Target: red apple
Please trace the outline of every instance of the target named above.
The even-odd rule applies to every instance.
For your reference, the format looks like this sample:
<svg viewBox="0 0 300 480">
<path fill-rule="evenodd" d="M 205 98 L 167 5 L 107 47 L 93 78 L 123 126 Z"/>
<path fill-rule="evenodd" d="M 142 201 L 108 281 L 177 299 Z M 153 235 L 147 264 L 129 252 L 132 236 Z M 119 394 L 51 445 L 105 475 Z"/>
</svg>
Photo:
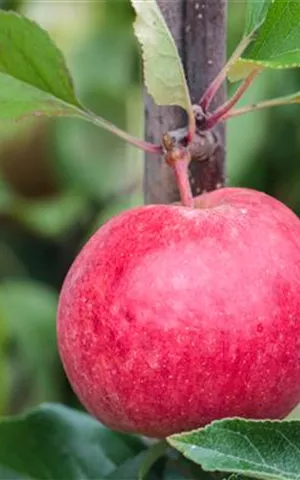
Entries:
<svg viewBox="0 0 300 480">
<path fill-rule="evenodd" d="M 226 188 L 198 197 L 196 209 L 172 205 L 153 205 L 132 209 L 112 219 L 97 231 L 78 256 L 68 274 L 61 293 L 58 314 L 58 341 L 62 360 L 71 385 L 85 407 L 102 422 L 114 429 L 158 437 L 202 426 L 215 419 L 234 416 L 253 418 L 283 418 L 300 402 L 300 221 L 289 209 L 276 200 L 262 193 L 245 189 Z"/>
</svg>

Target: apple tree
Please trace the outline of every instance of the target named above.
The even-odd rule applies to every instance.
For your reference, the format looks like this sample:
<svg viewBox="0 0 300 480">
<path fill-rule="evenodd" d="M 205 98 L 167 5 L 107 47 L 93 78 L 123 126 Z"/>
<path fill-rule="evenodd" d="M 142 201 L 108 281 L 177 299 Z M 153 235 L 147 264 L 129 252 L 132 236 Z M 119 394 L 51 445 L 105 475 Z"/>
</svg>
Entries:
<svg viewBox="0 0 300 480">
<path fill-rule="evenodd" d="M 71 77 L 62 54 L 45 31 L 28 18 L 11 12 L 0 11 L 0 120 L 4 122 L 44 116 L 75 118 L 104 129 L 146 153 L 145 190 L 146 204 L 168 203 L 180 201 L 187 217 L 208 192 L 221 193 L 226 182 L 224 163 L 225 141 L 224 124 L 228 119 L 265 108 L 300 103 L 299 91 L 287 96 L 259 101 L 242 107 L 236 106 L 248 88 L 265 70 L 294 68 L 300 66 L 300 2 L 291 0 L 274 0 L 248 1 L 244 35 L 230 58 L 224 63 L 224 45 L 209 39 L 214 25 L 216 38 L 222 41 L 225 29 L 225 2 L 191 1 L 169 3 L 162 0 L 131 0 L 136 16 L 133 28 L 141 48 L 144 82 L 148 93 L 145 99 L 147 113 L 146 140 L 134 137 L 87 108 L 76 94 Z M 44 404 L 24 414 L 2 419 L 0 423 L 0 477 L 5 478 L 39 478 L 152 479 L 228 478 L 232 479 L 253 478 L 284 480 L 297 480 L 300 472 L 300 421 L 234 417 L 234 412 L 188 431 L 172 432 L 159 441 L 140 435 L 117 432 L 119 425 L 115 424 L 115 430 L 110 430 L 91 416 L 58 404 Z M 296 370 L 297 336 L 291 336 L 291 343 L 286 345 L 286 362 Z M 226 100 L 224 82 L 240 82 L 230 98 Z M 296 232 L 296 218 L 288 211 L 284 228 Z M 294 376 L 287 370 L 285 379 L 289 388 L 298 388 Z M 298 255 L 294 267 L 299 269 L 299 240 L 295 237 L 291 240 Z M 294 307 L 297 302 L 296 295 L 289 298 Z M 78 333 L 69 329 L 70 338 Z M 292 312 L 294 325 L 296 312 L 296 307 Z"/>
</svg>

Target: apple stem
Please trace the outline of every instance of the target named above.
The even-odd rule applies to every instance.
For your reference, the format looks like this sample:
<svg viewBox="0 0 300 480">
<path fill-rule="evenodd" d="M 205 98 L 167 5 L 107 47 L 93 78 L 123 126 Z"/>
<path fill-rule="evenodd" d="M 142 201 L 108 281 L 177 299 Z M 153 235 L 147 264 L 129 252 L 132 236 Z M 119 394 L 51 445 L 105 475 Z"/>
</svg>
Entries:
<svg viewBox="0 0 300 480">
<path fill-rule="evenodd" d="M 165 159 L 167 164 L 172 167 L 174 171 L 182 205 L 188 207 L 194 207 L 194 201 L 189 180 L 189 172 L 188 167 L 191 160 L 191 156 L 187 149 L 182 146 L 174 145 L 173 140 L 168 134 L 164 136 L 164 144 L 166 151 Z"/>
<path fill-rule="evenodd" d="M 192 208 L 194 206 L 194 202 L 189 181 L 188 170 L 188 164 L 185 159 L 181 159 L 175 161 L 172 167 L 174 171 L 180 195 L 181 202 L 183 206 L 190 207 Z"/>
<path fill-rule="evenodd" d="M 224 120 L 227 114 L 228 115 L 232 108 L 240 99 L 252 83 L 253 81 L 261 71 L 261 68 L 257 68 L 251 72 L 246 78 L 230 99 L 226 102 L 218 109 L 209 116 L 206 121 L 205 126 L 206 129 L 210 129 L 214 127 L 218 123 Z"/>
<path fill-rule="evenodd" d="M 199 104 L 202 108 L 205 113 L 208 109 L 214 97 L 222 84 L 226 79 L 228 71 L 233 64 L 239 59 L 242 54 L 246 49 L 253 39 L 253 34 L 250 35 L 242 39 L 242 40 L 234 51 L 231 57 L 208 87 L 201 98 Z"/>
<path fill-rule="evenodd" d="M 193 112 L 193 119 L 195 120 L 189 122 L 188 130 L 186 138 L 187 144 L 189 144 L 193 142 L 195 134 L 196 126 L 195 118 Z"/>
</svg>

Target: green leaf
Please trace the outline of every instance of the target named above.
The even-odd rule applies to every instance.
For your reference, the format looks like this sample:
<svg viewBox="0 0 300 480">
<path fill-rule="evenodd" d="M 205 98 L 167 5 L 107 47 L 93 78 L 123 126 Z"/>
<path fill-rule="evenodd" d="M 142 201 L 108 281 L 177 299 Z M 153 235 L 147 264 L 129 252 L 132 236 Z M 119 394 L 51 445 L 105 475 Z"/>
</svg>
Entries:
<svg viewBox="0 0 300 480">
<path fill-rule="evenodd" d="M 29 479 L 66 479 L 71 480 L 94 479 L 98 480 L 103 479 L 112 473 L 129 458 L 136 456 L 142 451 L 144 447 L 140 440 L 136 438 L 110 431 L 90 416 L 57 404 L 45 404 L 23 415 L 4 419 L 0 422 L 0 478 L 4 480 L 8 478 Z"/>
<path fill-rule="evenodd" d="M 256 29 L 262 24 L 266 17 L 268 10 L 272 4 L 273 0 L 259 0 L 261 1 L 248 0 L 247 5 L 246 13 L 245 34 L 246 36 Z"/>
<path fill-rule="evenodd" d="M 55 323 L 57 303 L 57 293 L 51 288 L 40 283 L 27 280 L 21 281 L 5 281 L 0 286 L 0 320 L 4 322 L 7 340 L 14 347 L 9 358 L 6 358 L 6 365 L 12 363 L 9 381 L 10 386 L 9 390 L 14 392 L 17 384 L 19 390 L 17 397 L 20 397 L 20 383 L 26 385 L 24 398 L 15 398 L 12 393 L 11 403 L 18 406 L 23 406 L 23 401 L 38 402 L 48 399 L 56 400 L 58 388 L 57 376 L 59 364 L 56 343 L 56 336 Z"/>
<path fill-rule="evenodd" d="M 141 148 L 145 147 L 146 142 L 135 139 L 107 121 L 83 108 L 76 97 L 72 84 L 63 56 L 46 32 L 34 22 L 13 12 L 0 11 L 0 121 L 25 119 L 29 116 L 62 116 L 79 117 L 113 133 Z"/>
<path fill-rule="evenodd" d="M 17 219 L 30 229 L 42 236 L 54 238 L 65 233 L 83 218 L 88 210 L 88 201 L 74 190 L 67 190 L 61 194 L 50 198 L 37 201 L 20 202 L 16 201 L 14 206 L 11 211 L 12 217 Z"/>
<path fill-rule="evenodd" d="M 79 105 L 75 96 L 70 76 L 61 53 L 54 44 L 48 34 L 34 22 L 25 17 L 18 15 L 17 13 L 0 11 L 0 43 L 2 47 L 0 53 L 0 72 L 15 78 L 55 97 L 67 103 Z"/>
<path fill-rule="evenodd" d="M 171 436 L 167 439 L 170 444 L 189 459 L 202 466 L 205 471 L 218 471 L 242 474 L 257 478 L 275 480 L 299 480 L 300 462 L 300 421 L 253 421 L 238 419 L 227 419 L 229 420 L 216 421 L 204 428 L 190 432 Z"/>
<path fill-rule="evenodd" d="M 0 73 L 0 121 L 17 120 L 21 120 L 26 119 L 31 116 L 39 117 L 42 116 L 79 116 L 78 112 L 70 106 L 62 102 L 49 94 L 42 91 L 5 74 Z"/>
<path fill-rule="evenodd" d="M 256 39 L 249 48 L 246 53 L 245 57 L 237 61 L 230 70 L 229 75 L 230 80 L 235 81 L 246 77 L 252 69 L 257 67 L 278 69 L 300 67 L 300 2 L 292 0 L 273 0 L 273 2 L 269 7 L 265 20 L 259 31 Z M 261 7 L 264 13 L 266 7 Z"/>
<path fill-rule="evenodd" d="M 55 115 L 76 114 L 76 109 L 72 108 L 80 106 L 74 92 L 70 76 L 61 53 L 54 44 L 48 34 L 34 22 L 16 13 L 0 11 L 0 18 L 0 120 L 16 119 L 30 114 L 39 115 Z"/>
<path fill-rule="evenodd" d="M 143 55 L 144 73 L 145 83 L 150 93 L 158 105 L 179 105 L 187 111 L 190 117 L 193 117 L 191 101 L 182 64 L 176 45 L 162 14 L 155 0 L 130 0 L 137 14 L 134 26 L 135 33 L 141 45 Z"/>
<path fill-rule="evenodd" d="M 276 68 L 290 68 L 300 65 L 300 2 L 292 0 L 275 0 L 269 10 L 267 16 L 256 40 L 247 53 L 247 58 L 260 62 L 265 66 Z"/>
<path fill-rule="evenodd" d="M 6 324 L 0 302 L 0 376 L 1 380 L 0 385 L 0 416 L 4 414 L 6 410 L 8 401 L 9 379 L 9 372 L 7 362 L 6 353 L 7 341 L 8 341 Z"/>
</svg>

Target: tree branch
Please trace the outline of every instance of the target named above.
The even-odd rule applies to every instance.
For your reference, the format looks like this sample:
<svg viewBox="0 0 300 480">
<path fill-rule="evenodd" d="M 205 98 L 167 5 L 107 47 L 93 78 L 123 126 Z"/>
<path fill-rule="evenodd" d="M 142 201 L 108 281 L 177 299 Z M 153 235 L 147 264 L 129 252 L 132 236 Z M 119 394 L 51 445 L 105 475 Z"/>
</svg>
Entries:
<svg viewBox="0 0 300 480">
<path fill-rule="evenodd" d="M 185 69 L 193 103 L 198 101 L 210 83 L 217 75 L 225 63 L 225 46 L 226 14 L 227 0 L 164 0 L 157 0 L 159 5 L 177 44 Z M 179 195 L 174 174 L 171 168 L 165 163 L 163 158 L 153 158 L 153 155 L 146 155 L 144 186 L 146 203 L 169 203 L 179 200 Z M 224 183 L 224 148 L 217 148 L 210 161 L 193 160 L 190 165 L 191 183 L 194 196 L 204 191 L 212 190 Z M 186 118 L 180 109 L 157 107 L 146 94 L 146 137 L 149 142 L 160 143 L 163 134 L 186 124 Z M 223 86 L 218 92 L 215 99 L 212 103 L 215 107 L 225 102 L 225 90 Z M 217 128 L 217 134 L 221 144 L 225 144 L 224 126 L 220 124 Z"/>
</svg>

